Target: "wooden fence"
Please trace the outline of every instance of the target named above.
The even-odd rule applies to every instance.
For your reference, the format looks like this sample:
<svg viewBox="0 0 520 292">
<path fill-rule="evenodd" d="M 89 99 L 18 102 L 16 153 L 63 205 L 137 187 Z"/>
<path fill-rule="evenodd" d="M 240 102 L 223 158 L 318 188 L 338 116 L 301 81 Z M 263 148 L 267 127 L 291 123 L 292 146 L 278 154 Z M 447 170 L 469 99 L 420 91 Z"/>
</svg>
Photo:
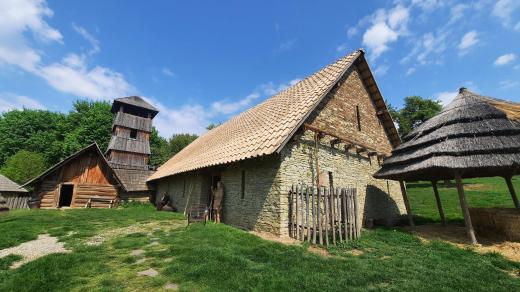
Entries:
<svg viewBox="0 0 520 292">
<path fill-rule="evenodd" d="M 291 237 L 303 241 L 307 241 L 313 244 L 327 245 L 358 238 L 360 234 L 360 227 L 358 217 L 358 204 L 356 188 L 336 188 L 336 189 L 308 187 L 301 185 L 294 185 L 289 195 L 289 233 Z"/>
</svg>

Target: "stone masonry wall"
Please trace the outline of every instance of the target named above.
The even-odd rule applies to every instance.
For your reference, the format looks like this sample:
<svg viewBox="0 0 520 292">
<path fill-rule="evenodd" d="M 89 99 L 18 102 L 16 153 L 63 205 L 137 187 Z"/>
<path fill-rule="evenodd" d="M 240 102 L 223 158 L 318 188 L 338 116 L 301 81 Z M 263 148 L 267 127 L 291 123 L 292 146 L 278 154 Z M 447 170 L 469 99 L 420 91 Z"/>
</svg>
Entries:
<svg viewBox="0 0 520 292">
<path fill-rule="evenodd" d="M 329 180 L 329 171 L 332 175 L 334 187 L 352 187 L 357 188 L 360 222 L 370 218 L 380 221 L 388 225 L 394 224 L 405 209 L 400 189 L 399 182 L 375 179 L 371 176 L 379 169 L 380 165 L 376 157 L 369 158 L 365 155 L 360 155 L 352 151 L 346 152 L 343 144 L 338 144 L 331 148 L 331 137 L 326 136 L 320 141 L 318 149 L 318 162 L 322 180 L 320 184 L 328 186 Z M 313 132 L 307 130 L 299 141 L 292 141 L 282 150 L 280 171 L 281 207 L 282 228 L 280 233 L 283 237 L 288 235 L 288 208 L 289 204 L 287 195 L 293 184 L 302 183 L 308 186 L 316 186 L 316 167 L 315 163 L 316 151 Z"/>
</svg>

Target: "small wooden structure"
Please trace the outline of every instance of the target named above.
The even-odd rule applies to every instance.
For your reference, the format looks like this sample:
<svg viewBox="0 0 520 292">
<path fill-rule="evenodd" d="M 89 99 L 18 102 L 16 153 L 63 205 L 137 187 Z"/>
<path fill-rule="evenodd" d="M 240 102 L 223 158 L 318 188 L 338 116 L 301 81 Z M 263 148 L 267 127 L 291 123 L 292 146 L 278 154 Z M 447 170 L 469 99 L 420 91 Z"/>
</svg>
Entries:
<svg viewBox="0 0 520 292">
<path fill-rule="evenodd" d="M 29 195 L 28 191 L 6 177 L 0 174 L 0 194 L 4 201 L 4 208 L 11 209 L 25 209 L 29 208 L 27 203 L 30 196 Z"/>
<path fill-rule="evenodd" d="M 511 181 L 512 176 L 520 174 L 520 104 L 478 95 L 462 87 L 457 97 L 437 115 L 426 121 L 404 138 L 404 143 L 393 150 L 391 157 L 384 160 L 382 167 L 373 177 L 391 179 L 400 181 L 404 200 L 409 218 L 410 225 L 414 225 L 404 182 L 422 180 L 431 181 L 442 222 L 445 224 L 444 215 L 437 188 L 437 181 L 455 179 L 468 236 L 473 243 L 477 243 L 462 182 L 463 178 L 498 176 L 503 177 L 509 188 L 515 209 L 520 209 L 519 202 Z"/>
<path fill-rule="evenodd" d="M 317 188 L 300 185 L 295 185 L 292 189 L 289 195 L 289 235 L 293 238 L 315 244 L 335 245 L 340 242 L 355 239 L 359 237 L 361 229 L 361 224 L 358 218 L 358 208 L 357 193 L 355 188 L 340 188 L 332 189 L 324 187 Z"/>
<path fill-rule="evenodd" d="M 48 169 L 39 176 L 26 183 L 24 186 L 30 185 L 34 186 L 34 195 L 40 199 L 40 208 L 50 208 L 69 207 L 82 208 L 86 207 L 101 208 L 108 208 L 118 201 L 118 194 L 119 190 L 122 185 L 119 179 L 106 160 L 97 144 L 95 143 L 75 153 Z M 93 198 L 100 198 L 95 203 L 91 202 Z"/>
</svg>

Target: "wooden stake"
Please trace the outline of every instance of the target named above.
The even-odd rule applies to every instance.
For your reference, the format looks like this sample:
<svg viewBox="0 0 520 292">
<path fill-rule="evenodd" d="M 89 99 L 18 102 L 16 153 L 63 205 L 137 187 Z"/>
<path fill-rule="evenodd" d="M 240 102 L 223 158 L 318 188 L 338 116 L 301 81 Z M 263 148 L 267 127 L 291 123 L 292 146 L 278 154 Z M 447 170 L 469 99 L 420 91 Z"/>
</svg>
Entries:
<svg viewBox="0 0 520 292">
<path fill-rule="evenodd" d="M 310 236 L 310 222 L 309 218 L 310 214 L 309 209 L 309 187 L 307 187 L 306 190 L 305 198 L 306 204 L 306 219 L 307 237 L 307 241 L 311 242 L 310 241 L 311 237 Z"/>
<path fill-rule="evenodd" d="M 402 194 L 405 206 L 406 209 L 409 222 L 409 223 L 411 227 L 415 227 L 415 226 L 408 197 L 405 185 L 403 181 L 399 181 Z"/>
<path fill-rule="evenodd" d="M 342 194 L 343 210 L 343 214 L 344 214 L 343 218 L 344 224 L 344 228 L 345 240 L 347 240 L 349 239 L 348 234 L 348 220 L 347 205 L 346 194 L 347 190 L 346 189 L 342 189 L 341 196 Z"/>
<path fill-rule="evenodd" d="M 512 177 L 510 176 L 506 176 L 505 179 L 511 195 L 513 201 L 516 209 L 520 209 L 520 204 L 517 196 L 513 185 L 512 182 Z"/>
<path fill-rule="evenodd" d="M 472 243 L 473 244 L 477 244 L 477 242 L 470 215 L 468 207 L 466 200 L 462 183 L 461 178 L 459 174 L 456 174 L 455 178 L 461 207 L 463 213 L 466 229 L 468 236 Z"/>
<path fill-rule="evenodd" d="M 438 190 L 437 185 L 437 181 L 431 181 L 434 192 L 438 210 L 440 215 L 441 223 L 444 226 L 446 226 L 446 222 L 445 217 L 442 206 Z"/>
<path fill-rule="evenodd" d="M 341 242 L 343 241 L 342 232 L 342 228 L 341 221 L 342 223 L 341 204 L 341 199 L 340 195 L 342 191 L 340 188 L 336 188 L 336 214 L 338 225 L 339 237 L 339 241 Z"/>
<path fill-rule="evenodd" d="M 334 201 L 335 203 L 334 197 L 336 192 L 335 191 L 333 187 L 331 187 L 330 194 L 330 207 L 331 213 L 330 211 L 331 217 L 332 232 L 333 240 L 333 245 L 336 245 L 336 240 L 335 217 L 335 206 Z"/>
<path fill-rule="evenodd" d="M 295 217 L 295 238 L 298 239 L 299 239 L 300 234 L 299 229 L 299 189 L 300 189 L 298 185 L 296 186 L 295 201 L 295 213 L 294 211 Z"/>
<path fill-rule="evenodd" d="M 317 199 L 317 221 L 319 233 L 319 241 L 320 245 L 323 245 L 323 231 L 321 213 L 321 197 L 323 193 L 323 189 L 322 188 L 318 186 L 317 188 L 318 192 Z"/>
<path fill-rule="evenodd" d="M 329 201 L 329 189 L 327 188 L 325 188 L 324 195 L 324 203 L 325 227 L 325 238 L 326 246 L 330 245 L 329 244 L 329 212 L 330 214 L 328 199 Z"/>
</svg>

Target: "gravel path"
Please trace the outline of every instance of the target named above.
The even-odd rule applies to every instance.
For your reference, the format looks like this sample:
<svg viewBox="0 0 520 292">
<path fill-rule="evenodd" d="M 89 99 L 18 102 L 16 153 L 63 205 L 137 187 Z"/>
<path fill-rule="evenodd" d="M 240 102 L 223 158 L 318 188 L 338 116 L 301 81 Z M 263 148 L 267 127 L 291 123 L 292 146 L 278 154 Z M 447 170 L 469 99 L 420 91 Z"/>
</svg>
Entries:
<svg viewBox="0 0 520 292">
<path fill-rule="evenodd" d="M 0 250 L 0 258 L 6 257 L 11 254 L 15 255 L 19 255 L 23 257 L 22 259 L 13 263 L 10 268 L 14 269 L 19 267 L 28 262 L 32 261 L 49 254 L 58 253 L 68 253 L 71 251 L 64 248 L 64 244 L 62 242 L 58 242 L 58 238 L 51 236 L 47 234 L 40 234 L 36 240 L 29 241 L 21 244 L 17 246 Z"/>
</svg>

